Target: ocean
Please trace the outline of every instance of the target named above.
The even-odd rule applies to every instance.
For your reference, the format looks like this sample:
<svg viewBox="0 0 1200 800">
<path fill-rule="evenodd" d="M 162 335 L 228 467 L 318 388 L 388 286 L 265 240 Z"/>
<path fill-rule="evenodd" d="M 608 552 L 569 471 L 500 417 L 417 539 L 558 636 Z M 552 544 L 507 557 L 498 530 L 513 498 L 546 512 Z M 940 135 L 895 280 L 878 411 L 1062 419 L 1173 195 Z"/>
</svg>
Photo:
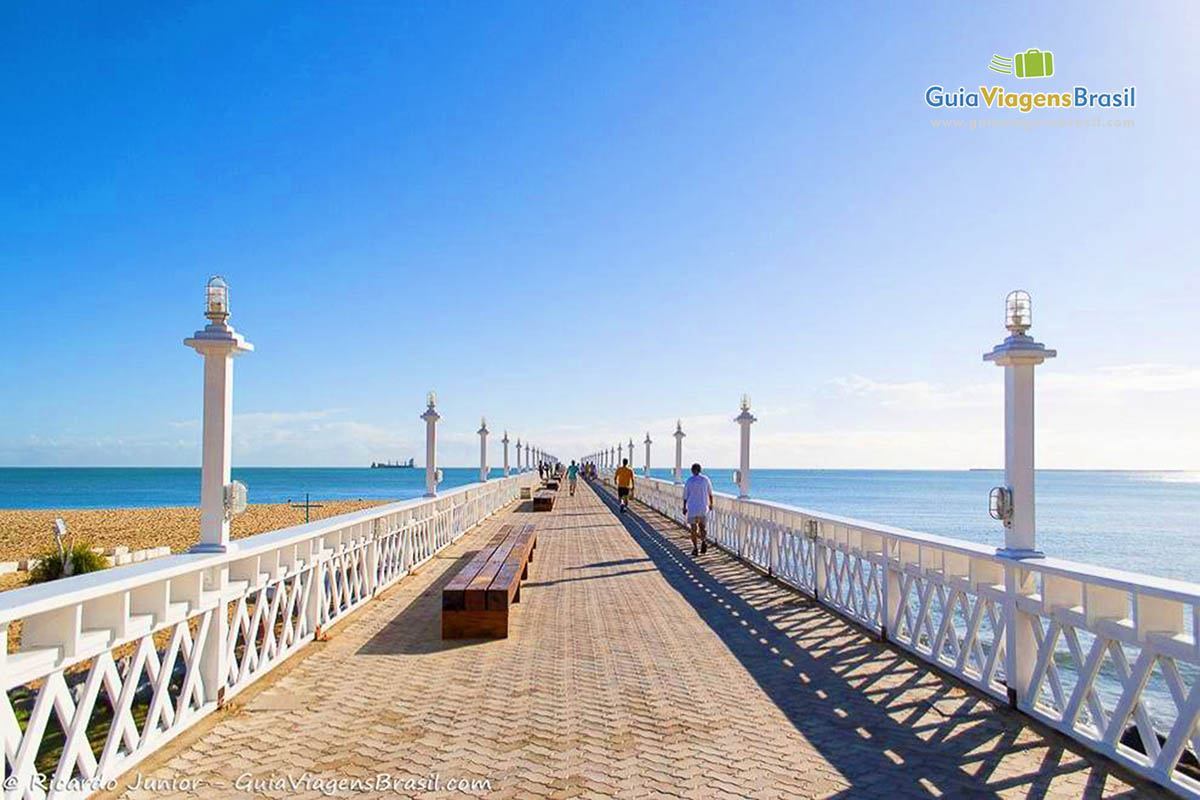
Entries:
<svg viewBox="0 0 1200 800">
<path fill-rule="evenodd" d="M 1050 556 L 1185 580 L 1200 581 L 1200 472 L 1042 471 L 1037 474 L 1039 547 Z M 986 514 L 988 490 L 1003 481 L 1000 471 L 762 470 L 752 472 L 752 496 L 830 513 L 994 545 L 1003 543 L 1002 528 Z M 89 508 L 186 506 L 198 503 L 199 468 L 0 468 L 0 508 Z M 424 491 L 424 469 L 312 468 L 238 468 L 232 475 L 247 485 L 251 503 L 303 501 L 306 492 L 315 500 L 358 499 L 401 500 L 420 496 Z M 444 468 L 443 490 L 477 481 L 478 468 Z M 709 471 L 718 491 L 735 492 L 731 470 Z M 670 479 L 670 470 L 653 470 L 653 475 Z"/>
</svg>

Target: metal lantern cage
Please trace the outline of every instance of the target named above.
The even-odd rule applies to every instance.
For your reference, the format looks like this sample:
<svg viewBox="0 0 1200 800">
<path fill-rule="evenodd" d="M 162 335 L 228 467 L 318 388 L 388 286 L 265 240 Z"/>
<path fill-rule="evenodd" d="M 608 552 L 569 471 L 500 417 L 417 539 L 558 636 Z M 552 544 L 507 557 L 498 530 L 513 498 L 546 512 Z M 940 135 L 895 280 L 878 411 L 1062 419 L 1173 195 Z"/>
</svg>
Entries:
<svg viewBox="0 0 1200 800">
<path fill-rule="evenodd" d="M 427 394 L 427 404 L 430 409 L 436 406 L 437 395 L 435 391 L 431 390 Z"/>
<path fill-rule="evenodd" d="M 1006 328 L 1015 335 L 1023 334 L 1032 326 L 1032 306 L 1030 294 L 1023 290 L 1016 290 L 1009 293 L 1006 298 Z"/>
<path fill-rule="evenodd" d="M 206 316 L 215 322 L 222 322 L 230 316 L 229 305 L 229 296 L 228 285 L 222 276 L 214 275 L 207 281 L 205 294 L 206 302 Z"/>
</svg>

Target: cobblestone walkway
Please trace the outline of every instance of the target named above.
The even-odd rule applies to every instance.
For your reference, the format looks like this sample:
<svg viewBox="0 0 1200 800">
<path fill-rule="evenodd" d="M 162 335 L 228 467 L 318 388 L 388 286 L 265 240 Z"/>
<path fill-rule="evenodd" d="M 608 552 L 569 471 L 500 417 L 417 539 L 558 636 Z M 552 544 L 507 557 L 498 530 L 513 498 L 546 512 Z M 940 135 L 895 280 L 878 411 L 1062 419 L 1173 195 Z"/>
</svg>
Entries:
<svg viewBox="0 0 1200 800">
<path fill-rule="evenodd" d="M 574 499 L 563 489 L 553 513 L 533 515 L 522 508 L 501 514 L 346 622 L 271 686 L 150 764 L 129 797 L 199 796 L 321 797 L 339 779 L 360 779 L 358 786 L 344 784 L 340 796 L 407 796 L 404 780 L 439 776 L 442 796 L 450 779 L 490 780 L 488 796 L 881 797 L 1055 797 L 1160 796 L 1099 758 L 1083 755 L 1066 742 L 881 644 L 802 597 L 777 586 L 725 554 L 713 551 L 693 563 L 680 528 L 642 507 L 622 516 L 583 483 Z M 499 523 L 536 521 L 540 542 L 507 641 L 444 642 L 439 638 L 440 588 Z M 368 784 L 381 774 L 400 787 Z"/>
</svg>

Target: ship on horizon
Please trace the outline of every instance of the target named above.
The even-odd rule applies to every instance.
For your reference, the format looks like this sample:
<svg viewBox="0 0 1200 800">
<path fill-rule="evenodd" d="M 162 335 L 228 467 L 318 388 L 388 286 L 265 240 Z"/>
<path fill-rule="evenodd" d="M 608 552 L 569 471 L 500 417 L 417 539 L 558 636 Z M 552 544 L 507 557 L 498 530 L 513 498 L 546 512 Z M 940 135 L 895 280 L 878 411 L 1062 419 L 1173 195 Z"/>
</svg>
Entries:
<svg viewBox="0 0 1200 800">
<path fill-rule="evenodd" d="M 372 462 L 370 466 L 373 469 L 382 468 L 411 469 L 415 468 L 415 459 L 410 457 L 406 462 L 396 462 L 392 461 L 382 462 Z"/>
</svg>

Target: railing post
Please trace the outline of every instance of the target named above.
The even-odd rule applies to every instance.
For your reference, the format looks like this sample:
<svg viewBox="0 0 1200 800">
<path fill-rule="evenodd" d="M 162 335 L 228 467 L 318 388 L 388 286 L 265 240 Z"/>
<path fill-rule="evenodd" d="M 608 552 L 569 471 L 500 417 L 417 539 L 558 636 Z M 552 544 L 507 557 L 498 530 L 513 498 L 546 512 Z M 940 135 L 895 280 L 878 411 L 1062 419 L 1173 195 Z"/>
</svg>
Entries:
<svg viewBox="0 0 1200 800">
<path fill-rule="evenodd" d="M 204 701 L 214 703 L 219 707 L 223 706 L 228 679 L 228 646 L 229 623 L 228 602 L 223 598 L 228 581 L 229 569 L 227 565 L 213 568 L 210 572 L 209 590 L 220 592 L 220 598 L 210 613 L 208 629 L 200 656 L 200 675 L 204 691 Z"/>
<path fill-rule="evenodd" d="M 900 571 L 892 568 L 890 553 L 890 540 L 883 539 L 883 566 L 885 579 L 882 585 L 884 617 L 881 626 L 881 638 L 888 639 L 892 632 L 903 601 L 901 576 Z"/>
<path fill-rule="evenodd" d="M 376 517 L 372 522 L 372 536 L 368 546 L 368 571 L 369 591 L 372 595 L 376 593 L 381 583 L 380 574 L 380 558 L 379 543 L 380 537 L 379 530 L 382 525 L 386 530 L 386 522 Z"/>
<path fill-rule="evenodd" d="M 310 630 L 316 639 L 321 639 L 325 620 L 325 614 L 328 606 L 325 598 L 326 568 L 327 562 L 321 540 L 317 538 L 310 546 L 310 558 L 314 559 L 310 575 L 311 586 L 310 586 L 306 611 Z"/>
<path fill-rule="evenodd" d="M 827 573 L 825 555 L 825 547 L 820 537 L 820 522 L 815 519 L 808 519 L 806 523 L 808 537 L 811 541 L 813 565 L 813 589 L 815 599 L 819 602 L 823 601 L 827 579 Z"/>
<path fill-rule="evenodd" d="M 778 574 L 780 566 L 780 527 L 778 523 L 773 520 L 770 525 L 770 543 L 768 572 L 772 577 Z"/>
<path fill-rule="evenodd" d="M 1034 574 L 1017 563 L 1005 564 L 1005 675 L 1008 699 L 1011 706 L 1025 710 L 1031 709 L 1035 698 L 1027 696 L 1037 660 L 1037 644 L 1032 625 L 1041 623 L 1036 617 L 1025 612 L 1019 605 L 1019 599 L 1034 591 Z"/>
</svg>

